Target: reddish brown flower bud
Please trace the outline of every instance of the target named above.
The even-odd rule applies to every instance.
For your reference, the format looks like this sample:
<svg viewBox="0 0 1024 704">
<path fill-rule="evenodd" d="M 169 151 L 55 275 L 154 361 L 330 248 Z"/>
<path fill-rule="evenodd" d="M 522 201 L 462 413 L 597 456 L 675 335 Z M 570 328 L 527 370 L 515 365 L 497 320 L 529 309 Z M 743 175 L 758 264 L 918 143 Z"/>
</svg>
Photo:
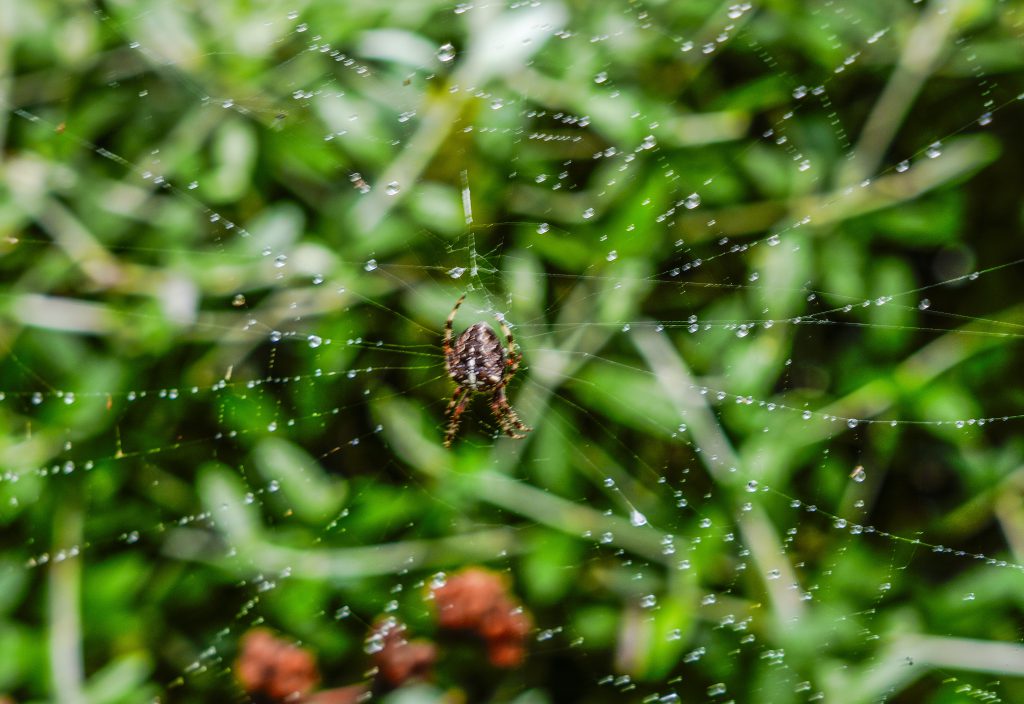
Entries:
<svg viewBox="0 0 1024 704">
<path fill-rule="evenodd" d="M 531 627 L 531 620 L 521 607 L 507 595 L 508 582 L 502 575 L 480 568 L 469 568 L 449 578 L 446 583 L 433 589 L 433 595 L 437 607 L 439 625 L 446 629 L 474 631 L 486 640 L 490 662 L 499 667 L 514 667 L 520 665 L 525 656 L 525 641 Z"/>
<path fill-rule="evenodd" d="M 309 651 L 276 637 L 267 629 L 252 629 L 244 635 L 242 641 L 242 650 L 235 664 L 235 675 L 242 687 L 248 694 L 261 694 L 275 701 L 295 700 L 312 689 L 319 679 L 315 658 Z"/>
<path fill-rule="evenodd" d="M 407 641 L 406 636 L 406 626 L 395 618 L 386 618 L 377 622 L 371 630 L 367 643 L 382 682 L 391 687 L 397 687 L 412 679 L 422 679 L 428 676 L 436 658 L 436 650 L 432 644 L 425 640 Z"/>
<path fill-rule="evenodd" d="M 494 608 L 504 602 L 506 585 L 501 575 L 481 568 L 469 568 L 452 576 L 442 585 L 434 589 L 433 593 L 438 612 L 439 624 L 442 628 L 459 630 L 464 629 L 477 630 Z"/>
</svg>

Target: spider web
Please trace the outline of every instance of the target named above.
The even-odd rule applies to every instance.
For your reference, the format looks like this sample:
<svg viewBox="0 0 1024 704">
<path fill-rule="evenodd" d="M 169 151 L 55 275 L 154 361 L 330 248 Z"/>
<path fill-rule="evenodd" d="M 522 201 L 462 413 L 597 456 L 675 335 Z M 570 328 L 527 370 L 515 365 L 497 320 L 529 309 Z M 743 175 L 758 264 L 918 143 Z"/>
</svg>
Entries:
<svg viewBox="0 0 1024 704">
<path fill-rule="evenodd" d="M 768 5 L 623 3 L 589 8 L 542 2 L 367 7 L 220 5 L 189 18 L 179 6 L 115 3 L 70 13 L 32 4 L 10 10 L 23 46 L 3 81 L 5 327 L 2 394 L 6 432 L 1 490 L 4 545 L 0 687 L 22 701 L 248 701 L 234 682 L 239 637 L 264 624 L 317 650 L 325 686 L 365 680 L 369 624 L 388 613 L 431 635 L 427 585 L 466 564 L 505 571 L 534 622 L 527 665 L 500 675 L 442 662 L 435 681 L 388 695 L 394 701 L 443 701 L 448 688 L 480 701 L 1014 701 L 1022 698 L 1020 457 L 1019 320 L 1019 213 L 1005 179 L 1019 167 L 1020 60 L 998 54 L 1022 43 L 1021 10 L 1007 3 L 931 3 L 872 8 L 842 2 L 789 10 Z M 509 322 L 525 355 L 509 399 L 533 432 L 520 443 L 503 438 L 483 403 L 468 409 L 454 451 L 441 448 L 450 385 L 438 344 L 445 315 L 464 292 L 456 332 L 478 320 Z"/>
</svg>

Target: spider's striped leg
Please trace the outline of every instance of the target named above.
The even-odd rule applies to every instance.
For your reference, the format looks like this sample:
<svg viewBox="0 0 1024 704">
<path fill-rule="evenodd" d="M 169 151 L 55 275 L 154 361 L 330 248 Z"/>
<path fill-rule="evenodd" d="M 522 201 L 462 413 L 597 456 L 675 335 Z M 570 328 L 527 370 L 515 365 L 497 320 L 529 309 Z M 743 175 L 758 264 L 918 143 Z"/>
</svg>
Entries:
<svg viewBox="0 0 1024 704">
<path fill-rule="evenodd" d="M 533 429 L 526 426 L 520 419 L 515 411 L 508 402 L 504 387 L 500 387 L 495 392 L 491 401 L 491 409 L 503 432 L 510 437 L 517 439 L 521 439 L 526 436 L 515 431 L 529 432 Z"/>
<path fill-rule="evenodd" d="M 450 364 L 452 352 L 452 347 L 453 329 L 452 324 L 458 310 L 465 298 L 464 293 L 456 302 L 447 319 L 445 325 L 443 344 L 443 349 L 446 360 L 446 368 L 450 369 Z"/>
<path fill-rule="evenodd" d="M 516 344 L 511 330 L 505 322 L 499 317 L 498 319 L 502 332 L 505 336 L 507 349 L 506 362 L 506 369 L 504 377 L 505 383 L 517 372 L 522 358 L 522 354 L 519 350 Z"/>
<path fill-rule="evenodd" d="M 453 441 L 457 433 L 460 423 L 460 417 L 466 406 L 471 396 L 469 389 L 460 386 L 456 388 L 451 400 L 448 405 L 446 411 L 446 416 L 449 420 L 445 435 L 444 444 L 445 448 L 450 448 Z"/>
</svg>

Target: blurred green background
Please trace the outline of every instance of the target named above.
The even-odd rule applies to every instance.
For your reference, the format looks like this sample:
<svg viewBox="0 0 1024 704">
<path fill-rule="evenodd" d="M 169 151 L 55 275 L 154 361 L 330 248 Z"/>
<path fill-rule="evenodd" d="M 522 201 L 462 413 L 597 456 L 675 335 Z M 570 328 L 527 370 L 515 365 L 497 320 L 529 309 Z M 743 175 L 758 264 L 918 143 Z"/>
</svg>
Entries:
<svg viewBox="0 0 1024 704">
<path fill-rule="evenodd" d="M 399 702 L 1024 702 L 1024 511 L 1021 258 L 1024 89 L 1024 4 L 998 0 L 874 3 L 491 2 L 50 2 L 0 1 L 0 688 L 18 702 L 102 703 L 247 701 L 231 674 L 240 635 L 264 624 L 316 651 L 326 687 L 364 681 L 366 627 L 382 612 L 400 616 L 419 637 L 436 635 L 425 586 L 439 572 L 477 563 L 504 572 L 535 623 L 524 667 L 491 671 L 465 643 L 445 646 L 433 682 L 382 697 Z M 500 438 L 484 401 L 470 408 L 453 451 L 441 447 L 449 394 L 439 340 L 446 314 L 466 291 L 456 328 L 503 315 L 526 355 L 509 397 L 533 432 L 522 442 Z"/>
</svg>

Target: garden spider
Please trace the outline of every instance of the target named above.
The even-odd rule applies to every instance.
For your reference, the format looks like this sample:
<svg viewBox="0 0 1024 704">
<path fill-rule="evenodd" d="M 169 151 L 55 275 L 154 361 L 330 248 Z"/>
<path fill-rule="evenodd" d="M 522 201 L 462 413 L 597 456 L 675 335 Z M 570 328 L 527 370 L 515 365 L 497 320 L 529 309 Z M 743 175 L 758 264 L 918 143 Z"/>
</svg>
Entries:
<svg viewBox="0 0 1024 704">
<path fill-rule="evenodd" d="M 456 302 L 446 321 L 443 346 L 447 373 L 457 386 L 446 411 L 448 422 L 444 442 L 445 447 L 450 447 L 459 427 L 461 415 L 472 396 L 476 394 L 490 394 L 490 404 L 491 410 L 501 429 L 508 436 L 518 439 L 526 437 L 517 431 L 529 432 L 531 428 L 525 426 L 507 400 L 505 388 L 518 369 L 522 356 L 515 344 L 512 333 L 508 326 L 499 319 L 500 327 L 507 340 L 507 351 L 503 348 L 496 333 L 488 323 L 478 322 L 468 328 L 453 342 L 452 322 L 465 297 L 463 294 Z"/>
</svg>

